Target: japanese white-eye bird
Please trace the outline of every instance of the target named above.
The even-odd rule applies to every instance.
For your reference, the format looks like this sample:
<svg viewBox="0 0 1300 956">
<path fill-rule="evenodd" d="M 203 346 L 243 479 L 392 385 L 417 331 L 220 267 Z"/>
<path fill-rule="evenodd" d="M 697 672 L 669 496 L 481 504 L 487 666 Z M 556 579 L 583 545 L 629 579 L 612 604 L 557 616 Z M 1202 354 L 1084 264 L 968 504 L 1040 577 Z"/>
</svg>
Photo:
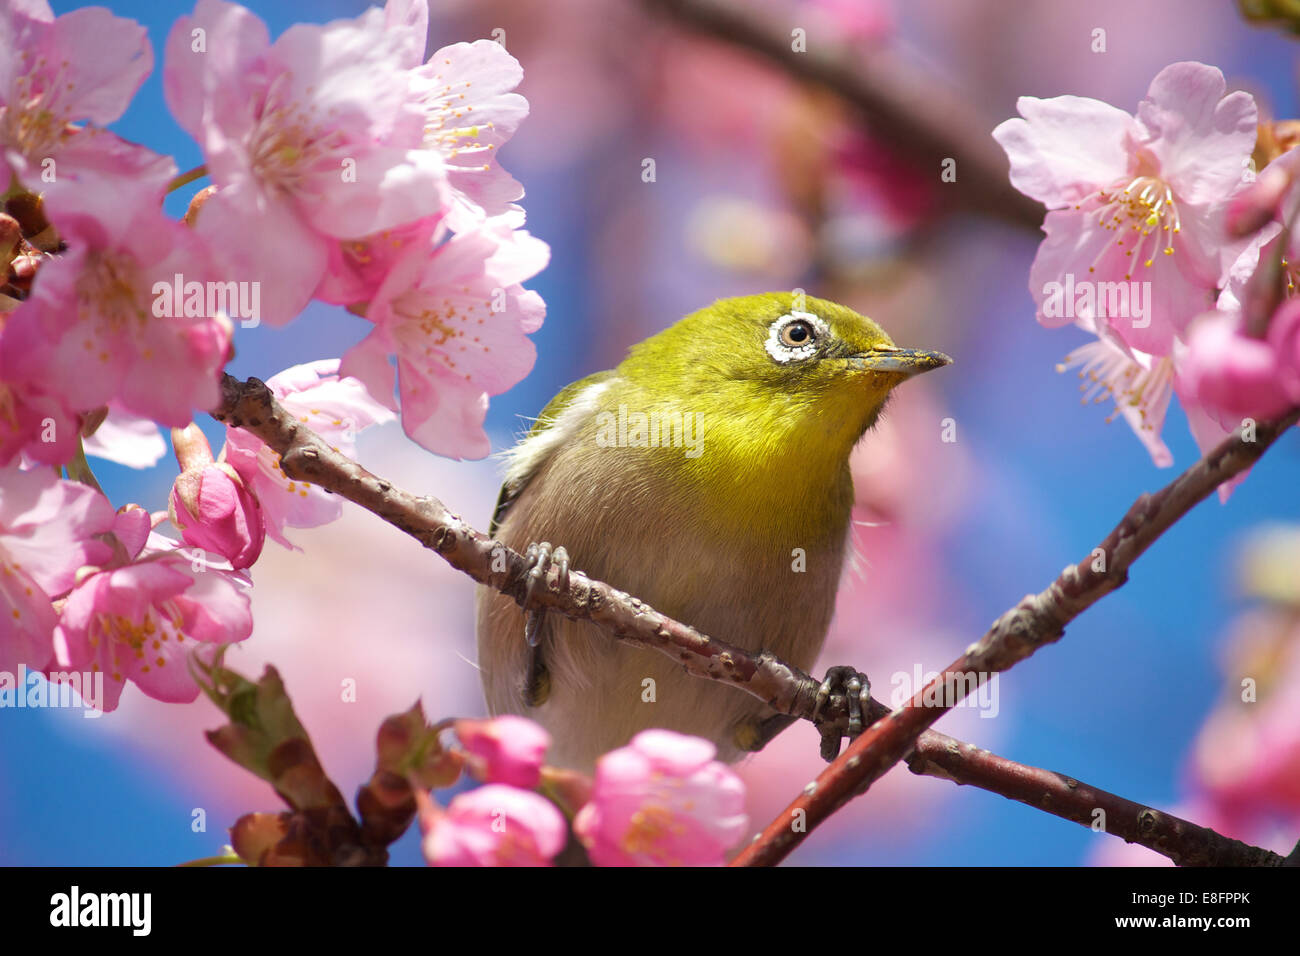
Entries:
<svg viewBox="0 0 1300 956">
<path fill-rule="evenodd" d="M 505 480 L 490 529 L 500 542 L 532 558 L 535 580 L 555 566 L 565 587 L 570 564 L 712 637 L 753 651 L 765 650 L 806 671 L 814 664 L 826 636 L 845 559 L 854 497 L 849 454 L 877 420 L 894 386 L 916 374 L 951 363 L 943 353 L 898 348 L 876 323 L 839 304 L 794 293 L 770 293 L 717 301 L 635 346 L 617 368 L 591 375 L 562 389 L 508 456 Z M 547 762 L 589 771 L 598 756 L 624 744 L 641 729 L 659 727 L 711 739 L 725 761 L 757 748 L 790 721 L 740 689 L 690 675 L 659 651 L 621 644 L 589 622 L 522 610 L 513 599 L 480 586 L 477 625 L 479 663 L 490 713 L 524 715 L 545 726 L 554 738 Z M 847 695 L 867 695 L 852 668 L 831 668 L 848 674 Z"/>
</svg>

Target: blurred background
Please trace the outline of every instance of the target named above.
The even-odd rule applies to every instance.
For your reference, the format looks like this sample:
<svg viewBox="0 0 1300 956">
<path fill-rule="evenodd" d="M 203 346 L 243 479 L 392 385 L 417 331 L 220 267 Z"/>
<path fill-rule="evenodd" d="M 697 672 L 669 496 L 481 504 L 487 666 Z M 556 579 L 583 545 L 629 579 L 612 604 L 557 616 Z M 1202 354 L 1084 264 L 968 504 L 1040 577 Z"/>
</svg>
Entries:
<svg viewBox="0 0 1300 956">
<path fill-rule="evenodd" d="M 887 702 L 899 676 L 941 668 L 1007 608 L 1089 552 L 1139 495 L 1170 480 L 1106 406 L 1080 406 L 1077 380 L 1054 367 L 1086 334 L 1038 327 L 1026 282 L 1042 214 L 1007 189 L 1005 160 L 987 135 L 1022 96 L 1094 96 L 1131 112 L 1160 68 L 1190 58 L 1217 66 L 1274 118 L 1297 117 L 1295 43 L 1283 32 L 1249 23 L 1221 0 L 1015 0 L 769 0 L 732 6 L 751 27 L 689 14 L 689 2 L 434 0 L 430 47 L 495 35 L 523 64 L 531 113 L 499 159 L 525 187 L 528 229 L 551 245 L 552 263 L 533 284 L 549 307 L 532 376 L 492 402 L 488 423 L 495 449 L 505 448 L 564 383 L 617 363 L 628 346 L 719 297 L 797 287 L 847 304 L 879 321 L 900 344 L 949 352 L 955 366 L 907 385 L 856 457 L 859 567 L 846 581 L 821 667 L 850 662 L 872 675 L 877 696 Z M 1300 437 L 1294 432 L 1269 453 L 1225 506 L 1209 500 L 1176 526 L 1136 565 L 1129 584 L 1069 626 L 1066 638 L 999 679 L 996 716 L 960 707 L 936 729 L 1286 853 L 1300 832 Z M 255 634 L 226 661 L 251 677 L 274 661 L 331 777 L 349 795 L 371 774 L 378 722 L 421 697 L 430 717 L 483 713 L 472 634 L 472 583 L 375 518 L 350 506 L 339 523 L 291 534 L 301 553 L 270 544 L 253 571 Z M 281 808 L 270 788 L 226 761 L 201 736 L 222 721 L 206 698 L 185 706 L 161 704 L 129 688 L 117 713 L 90 720 L 71 710 L 10 710 L 0 730 L 0 864 L 167 864 L 216 853 L 239 814 Z M 1055 865 L 1160 862 L 1163 858 L 991 794 L 898 769 L 809 838 L 792 860 L 802 864 Z M 404 487 L 435 495 L 485 529 L 500 477 L 498 463 L 438 460 L 405 440 L 395 424 L 361 437 L 360 460 Z M 238 329 L 232 374 L 267 377 L 294 363 L 339 356 L 366 333 L 364 320 L 316 304 L 285 329 Z M 171 23 L 189 4 L 113 0 L 105 5 L 148 26 L 158 63 L 116 132 L 175 157 L 181 171 L 202 161 L 163 105 L 160 53 Z M 813 728 L 800 725 L 744 765 L 754 827 L 762 826 L 821 769 Z M 161 509 L 176 470 L 170 457 L 146 473 L 98 464 L 109 498 Z M 365 2 L 247 2 L 277 34 L 295 22 L 356 15 Z M 888 108 L 870 115 L 806 76 L 863 77 Z M 1198 458 L 1181 413 L 1172 409 L 1164 434 L 1180 470 Z M 934 139 L 953 141 L 957 181 L 943 182 Z M 753 48 L 775 35 L 800 73 Z M 420 862 L 414 833 L 394 846 L 394 863 Z M 1258 701 L 1239 701 L 1244 677 L 1257 681 Z M 806 53 L 790 51 L 793 29 L 805 31 Z M 341 701 L 341 683 L 356 681 L 357 701 Z M 188 194 L 171 196 L 170 212 L 182 214 Z M 56 14 L 82 5 L 52 0 Z"/>
</svg>

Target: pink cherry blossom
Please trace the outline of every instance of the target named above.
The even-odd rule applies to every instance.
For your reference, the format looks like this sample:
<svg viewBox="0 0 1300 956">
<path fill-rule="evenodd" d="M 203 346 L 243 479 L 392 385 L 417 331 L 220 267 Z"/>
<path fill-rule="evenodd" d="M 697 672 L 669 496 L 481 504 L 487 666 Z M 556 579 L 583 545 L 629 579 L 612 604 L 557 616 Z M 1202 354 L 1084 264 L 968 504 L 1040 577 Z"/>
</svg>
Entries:
<svg viewBox="0 0 1300 956">
<path fill-rule="evenodd" d="M 505 391 L 526 376 L 535 362 L 535 349 L 527 335 L 541 326 L 546 307 L 540 297 L 519 284 L 543 269 L 550 255 L 546 244 L 502 220 L 493 220 L 470 232 L 456 236 L 432 252 L 412 247 L 394 264 L 366 312 L 377 328 L 344 356 L 341 373 L 357 377 L 377 400 L 397 411 L 394 391 L 400 389 L 401 420 L 406 434 L 427 449 L 452 458 L 480 458 L 489 452 L 490 444 L 483 427 L 489 396 Z M 396 370 L 388 361 L 395 354 Z"/>
<path fill-rule="evenodd" d="M 83 579 L 65 601 L 54 636 L 55 662 L 59 669 L 91 670 L 105 673 L 103 711 L 114 711 L 127 681 L 135 682 L 146 695 L 165 702 L 190 702 L 200 693 L 187 665 L 186 655 L 198 644 L 241 642 L 252 633 L 252 620 L 245 580 L 234 574 L 196 560 L 183 550 L 155 551 L 149 548 L 130 563 L 100 571 Z M 137 519 L 140 512 L 123 517 Z M 140 521 L 129 521 L 138 529 Z"/>
<path fill-rule="evenodd" d="M 339 360 L 325 360 L 292 367 L 270 378 L 266 384 L 286 408 L 346 456 L 355 454 L 355 436 L 361 429 L 394 419 L 392 413 L 374 401 L 358 380 L 338 376 Z M 229 427 L 222 460 L 232 466 L 261 505 L 267 535 L 287 548 L 296 548 L 283 534 L 286 527 L 307 528 L 329 523 L 343 513 L 341 499 L 307 483 L 288 479 L 279 466 L 279 455 L 249 432 Z"/>
<path fill-rule="evenodd" d="M 494 40 L 481 39 L 470 43 L 455 43 L 435 51 L 424 65 L 414 70 L 416 93 L 425 115 L 424 145 L 444 159 L 452 197 L 447 222 L 456 233 L 471 230 L 486 219 L 506 214 L 525 193 L 521 185 L 497 163 L 497 151 L 509 140 L 528 113 L 528 100 L 514 91 L 524 75 L 518 61 Z"/>
<path fill-rule="evenodd" d="M 93 536 L 109 532 L 115 520 L 112 508 L 102 495 L 87 486 L 58 479 L 45 467 L 29 471 L 0 468 L 0 671 L 14 671 L 21 664 L 44 669 L 54 656 L 52 639 L 57 617 L 49 602 L 71 589 L 77 569 L 109 559 L 110 548 Z"/>
<path fill-rule="evenodd" d="M 0 350 L 0 379 L 45 389 L 74 411 L 88 411 L 114 402 L 127 411 L 178 427 L 190 422 L 195 409 L 208 409 L 219 400 L 218 375 L 229 353 L 231 327 L 224 314 L 208 315 L 159 295 L 159 290 L 171 290 L 179 274 L 186 284 L 209 280 L 213 269 L 206 246 L 187 228 L 163 215 L 159 203 L 174 166 L 161 158 L 148 172 L 107 191 L 82 186 L 46 196 L 46 207 L 69 249 L 41 267 L 31 296 L 8 317 Z"/>
<path fill-rule="evenodd" d="M 706 740 L 657 729 L 640 732 L 627 746 L 606 754 L 597 761 L 591 801 L 575 816 L 574 830 L 597 865 L 723 865 L 727 853 L 745 834 L 749 825 L 744 810 L 744 784 L 729 767 L 713 759 L 717 748 Z"/>
<path fill-rule="evenodd" d="M 444 812 L 426 800 L 419 817 L 424 837 L 422 846 L 426 861 L 433 866 L 548 866 L 565 845 L 567 833 L 564 817 L 552 803 L 536 793 L 501 784 L 489 784 L 454 797 Z"/>
<path fill-rule="evenodd" d="M 188 544 L 224 556 L 235 570 L 242 570 L 252 565 L 260 555 L 265 537 L 265 524 L 258 501 L 232 466 L 224 462 L 214 462 L 206 439 L 196 425 L 192 424 L 185 429 L 173 431 L 173 443 L 183 470 L 174 483 L 169 501 L 169 516 Z"/>
<path fill-rule="evenodd" d="M 1005 121 L 993 133 L 1011 160 L 1011 183 L 1049 208 L 1043 228 L 1047 235 L 1031 268 L 1030 285 L 1042 324 L 1056 327 L 1079 317 L 1107 326 L 1128 346 L 1151 355 L 1169 355 L 1174 337 L 1197 315 L 1213 304 L 1214 294 L 1246 243 L 1262 241 L 1260 237 L 1227 244 L 1222 229 L 1227 203 L 1243 189 L 1256 136 L 1257 111 L 1252 96 L 1240 91 L 1228 94 L 1219 69 L 1185 61 L 1168 66 L 1155 77 L 1135 117 L 1100 101 L 1067 95 L 1048 100 L 1022 96 L 1017 104 L 1022 117 Z M 1068 281 L 1072 284 L 1150 283 L 1143 314 L 1114 315 L 1108 305 L 1117 301 L 1099 295 L 1076 310 L 1054 296 L 1053 284 Z"/>
<path fill-rule="evenodd" d="M 134 148 L 99 128 L 120 118 L 152 67 L 152 53 L 144 27 L 98 6 L 74 10 L 55 19 L 45 3 L 7 4 L 0 14 L 0 147 L 7 170 L 29 189 L 51 191 L 87 172 L 105 171 L 104 154 L 128 151 Z M 95 127 L 77 127 L 72 124 L 88 121 Z"/>
<path fill-rule="evenodd" d="M 446 162 L 450 191 L 449 226 L 458 233 L 472 229 L 486 219 L 506 214 L 525 191 L 496 161 L 497 150 L 509 140 L 528 113 L 528 100 L 514 91 L 523 77 L 521 65 L 501 44 L 489 39 L 447 45 L 423 60 L 429 14 L 424 0 L 388 0 L 384 11 L 389 31 L 405 30 L 410 40 L 403 66 L 411 69 L 415 94 L 425 117 L 423 144 Z"/>
<path fill-rule="evenodd" d="M 513 715 L 505 715 L 488 720 L 458 720 L 455 725 L 455 732 L 463 747 L 478 760 L 479 775 L 485 782 L 505 784 L 526 789 L 536 788 L 539 782 L 544 758 L 551 741 L 550 734 L 533 721 Z"/>
<path fill-rule="evenodd" d="M 193 16 L 179 18 L 168 39 L 164 77 L 167 102 L 178 122 L 200 142 L 216 192 L 204 205 L 195 227 L 222 251 L 231 280 L 261 282 L 263 318 L 274 325 L 288 322 L 307 304 L 326 270 L 330 247 L 342 240 L 369 236 L 438 212 L 446 201 L 446 176 L 440 155 L 423 148 L 424 117 L 415 99 L 411 74 L 400 65 L 413 59 L 425 39 L 409 29 L 387 30 L 383 11 L 373 8 L 355 19 L 292 26 L 272 44 L 265 24 L 244 7 L 221 0 L 199 0 Z"/>
</svg>

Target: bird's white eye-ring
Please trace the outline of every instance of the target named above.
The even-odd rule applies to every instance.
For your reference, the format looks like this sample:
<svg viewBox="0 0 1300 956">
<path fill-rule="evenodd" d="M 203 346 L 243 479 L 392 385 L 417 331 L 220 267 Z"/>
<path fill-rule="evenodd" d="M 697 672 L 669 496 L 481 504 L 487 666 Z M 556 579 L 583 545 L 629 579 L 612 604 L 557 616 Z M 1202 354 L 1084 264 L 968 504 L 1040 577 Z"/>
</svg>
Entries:
<svg viewBox="0 0 1300 956">
<path fill-rule="evenodd" d="M 819 317 L 808 312 L 793 311 L 772 322 L 765 347 L 771 357 L 782 364 L 810 357 L 815 353 L 816 343 L 828 333 L 828 325 Z"/>
</svg>

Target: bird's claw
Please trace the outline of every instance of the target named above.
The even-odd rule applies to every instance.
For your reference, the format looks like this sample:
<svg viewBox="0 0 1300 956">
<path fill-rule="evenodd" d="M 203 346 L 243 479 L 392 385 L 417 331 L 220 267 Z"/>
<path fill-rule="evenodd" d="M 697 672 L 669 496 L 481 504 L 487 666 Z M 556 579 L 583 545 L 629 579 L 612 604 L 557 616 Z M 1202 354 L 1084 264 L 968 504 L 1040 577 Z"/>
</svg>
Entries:
<svg viewBox="0 0 1300 956">
<path fill-rule="evenodd" d="M 525 639 L 528 650 L 523 696 L 525 704 L 530 707 L 540 706 L 550 694 L 550 680 L 541 649 L 541 631 L 547 609 L 530 607 L 536 589 L 546 578 L 553 563 L 557 569 L 557 585 L 562 590 L 567 590 L 569 583 L 569 556 L 563 547 L 552 548 L 549 542 L 529 544 L 524 556 L 531 565 L 523 605 L 526 610 Z"/>
<path fill-rule="evenodd" d="M 847 735 L 851 742 L 864 731 L 864 715 L 869 708 L 871 688 L 867 675 L 850 666 L 834 666 L 829 668 L 823 681 L 816 691 L 813 719 L 822 735 L 821 755 L 827 761 L 835 760 L 839 753 L 842 735 L 837 722 L 824 725 L 820 719 L 825 706 L 836 691 L 843 693 L 848 720 Z"/>
<path fill-rule="evenodd" d="M 540 629 L 546 613 L 545 608 L 530 608 L 535 590 L 540 583 L 544 581 L 553 562 L 557 569 L 557 583 L 560 590 L 567 590 L 569 583 L 569 557 L 566 550 L 562 547 L 553 548 L 549 542 L 531 543 L 526 550 L 525 557 L 532 565 L 528 575 L 528 583 L 524 599 L 524 605 L 527 610 L 525 633 L 526 644 L 531 648 L 536 648 L 540 641 Z"/>
</svg>

